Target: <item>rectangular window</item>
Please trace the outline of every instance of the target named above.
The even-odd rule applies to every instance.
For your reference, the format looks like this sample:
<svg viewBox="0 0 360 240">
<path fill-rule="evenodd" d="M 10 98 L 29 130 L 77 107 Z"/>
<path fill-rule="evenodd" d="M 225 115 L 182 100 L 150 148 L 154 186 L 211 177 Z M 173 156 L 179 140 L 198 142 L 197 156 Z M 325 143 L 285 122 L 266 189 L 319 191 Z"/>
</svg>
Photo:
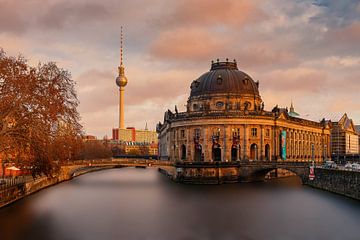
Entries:
<svg viewBox="0 0 360 240">
<path fill-rule="evenodd" d="M 200 129 L 195 129 L 195 137 L 200 137 Z"/>
<path fill-rule="evenodd" d="M 183 128 L 181 131 L 181 138 L 184 138 L 185 136 L 185 130 Z"/>
<path fill-rule="evenodd" d="M 252 128 L 251 131 L 252 136 L 255 137 L 257 136 L 257 128 Z"/>
<path fill-rule="evenodd" d="M 270 137 L 270 129 L 266 129 L 266 137 Z"/>
</svg>

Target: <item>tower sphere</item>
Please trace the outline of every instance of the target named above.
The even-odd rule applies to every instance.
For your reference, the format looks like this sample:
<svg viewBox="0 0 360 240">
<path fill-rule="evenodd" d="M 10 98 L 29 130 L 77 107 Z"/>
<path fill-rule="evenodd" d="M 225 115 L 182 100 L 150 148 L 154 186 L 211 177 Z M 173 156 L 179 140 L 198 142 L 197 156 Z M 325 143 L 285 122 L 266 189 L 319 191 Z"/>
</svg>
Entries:
<svg viewBox="0 0 360 240">
<path fill-rule="evenodd" d="M 116 79 L 116 84 L 120 87 L 124 87 L 126 86 L 128 81 L 126 77 L 124 76 L 118 76 Z"/>
</svg>

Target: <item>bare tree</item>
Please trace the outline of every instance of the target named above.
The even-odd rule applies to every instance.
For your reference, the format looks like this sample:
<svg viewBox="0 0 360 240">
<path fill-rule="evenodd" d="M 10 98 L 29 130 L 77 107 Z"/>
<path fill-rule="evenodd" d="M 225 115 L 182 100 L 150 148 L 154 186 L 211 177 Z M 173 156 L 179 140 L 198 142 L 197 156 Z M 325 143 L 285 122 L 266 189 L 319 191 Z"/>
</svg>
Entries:
<svg viewBox="0 0 360 240">
<path fill-rule="evenodd" d="M 43 173 L 48 174 L 52 172 L 54 168 L 52 164 L 56 161 L 71 160 L 76 155 L 76 151 L 79 151 L 78 146 L 79 139 L 82 132 L 82 127 L 79 123 L 79 115 L 77 111 L 78 102 L 75 90 L 75 84 L 69 72 L 58 67 L 55 63 L 51 62 L 32 67 L 28 66 L 27 61 L 22 56 L 14 57 L 8 57 L 2 49 L 0 49 L 0 157 L 8 159 L 23 164 L 31 165 L 36 173 Z"/>
</svg>

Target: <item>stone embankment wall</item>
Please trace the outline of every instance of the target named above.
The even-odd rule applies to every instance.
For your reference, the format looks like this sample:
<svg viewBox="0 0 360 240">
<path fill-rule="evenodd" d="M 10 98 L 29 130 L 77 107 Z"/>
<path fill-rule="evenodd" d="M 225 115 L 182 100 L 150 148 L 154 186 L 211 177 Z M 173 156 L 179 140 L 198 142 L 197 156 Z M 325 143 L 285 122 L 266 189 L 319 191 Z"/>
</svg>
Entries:
<svg viewBox="0 0 360 240">
<path fill-rule="evenodd" d="M 62 166 L 60 172 L 57 176 L 53 177 L 45 177 L 47 176 L 40 177 L 35 180 L 30 181 L 14 186 L 10 189 L 5 189 L 0 195 L 2 198 L 0 202 L 0 208 L 18 200 L 24 197 L 36 192 L 64 181 L 70 180 L 74 177 L 90 172 L 95 171 L 112 168 L 116 166 L 99 166 L 87 167 L 88 165 L 77 165 L 73 166 Z M 74 174 L 70 174 L 75 170 L 80 168 L 82 169 Z"/>
<path fill-rule="evenodd" d="M 315 179 L 311 181 L 309 180 L 306 181 L 305 184 L 315 188 L 317 188 L 332 192 L 356 199 L 360 200 L 360 171 L 349 171 L 343 170 L 331 169 L 315 168 Z"/>
</svg>

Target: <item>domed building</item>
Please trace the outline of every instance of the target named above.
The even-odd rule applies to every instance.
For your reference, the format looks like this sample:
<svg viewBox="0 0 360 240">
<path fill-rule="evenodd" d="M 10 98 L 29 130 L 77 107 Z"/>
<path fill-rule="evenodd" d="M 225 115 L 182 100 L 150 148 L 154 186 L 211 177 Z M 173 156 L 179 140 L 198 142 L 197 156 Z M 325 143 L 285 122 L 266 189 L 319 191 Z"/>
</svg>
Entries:
<svg viewBox="0 0 360 240">
<path fill-rule="evenodd" d="M 276 106 L 270 112 L 264 109 L 265 105 L 260 95 L 258 81 L 254 81 L 249 75 L 238 69 L 236 61 L 229 61 L 223 62 L 212 62 L 210 70 L 191 83 L 190 87 L 191 91 L 187 103 L 186 112 L 179 112 L 175 106 L 175 111 L 167 110 L 164 115 L 164 122 L 157 125 L 157 131 L 159 135 L 159 159 L 166 159 L 177 162 L 217 162 L 256 161 L 276 161 L 280 160 L 295 161 L 310 161 L 313 157 L 315 161 L 321 161 L 330 156 L 330 127 L 328 121 L 316 122 L 300 118 L 298 114 L 294 114 L 293 105 L 291 113 L 287 109 Z"/>
</svg>

